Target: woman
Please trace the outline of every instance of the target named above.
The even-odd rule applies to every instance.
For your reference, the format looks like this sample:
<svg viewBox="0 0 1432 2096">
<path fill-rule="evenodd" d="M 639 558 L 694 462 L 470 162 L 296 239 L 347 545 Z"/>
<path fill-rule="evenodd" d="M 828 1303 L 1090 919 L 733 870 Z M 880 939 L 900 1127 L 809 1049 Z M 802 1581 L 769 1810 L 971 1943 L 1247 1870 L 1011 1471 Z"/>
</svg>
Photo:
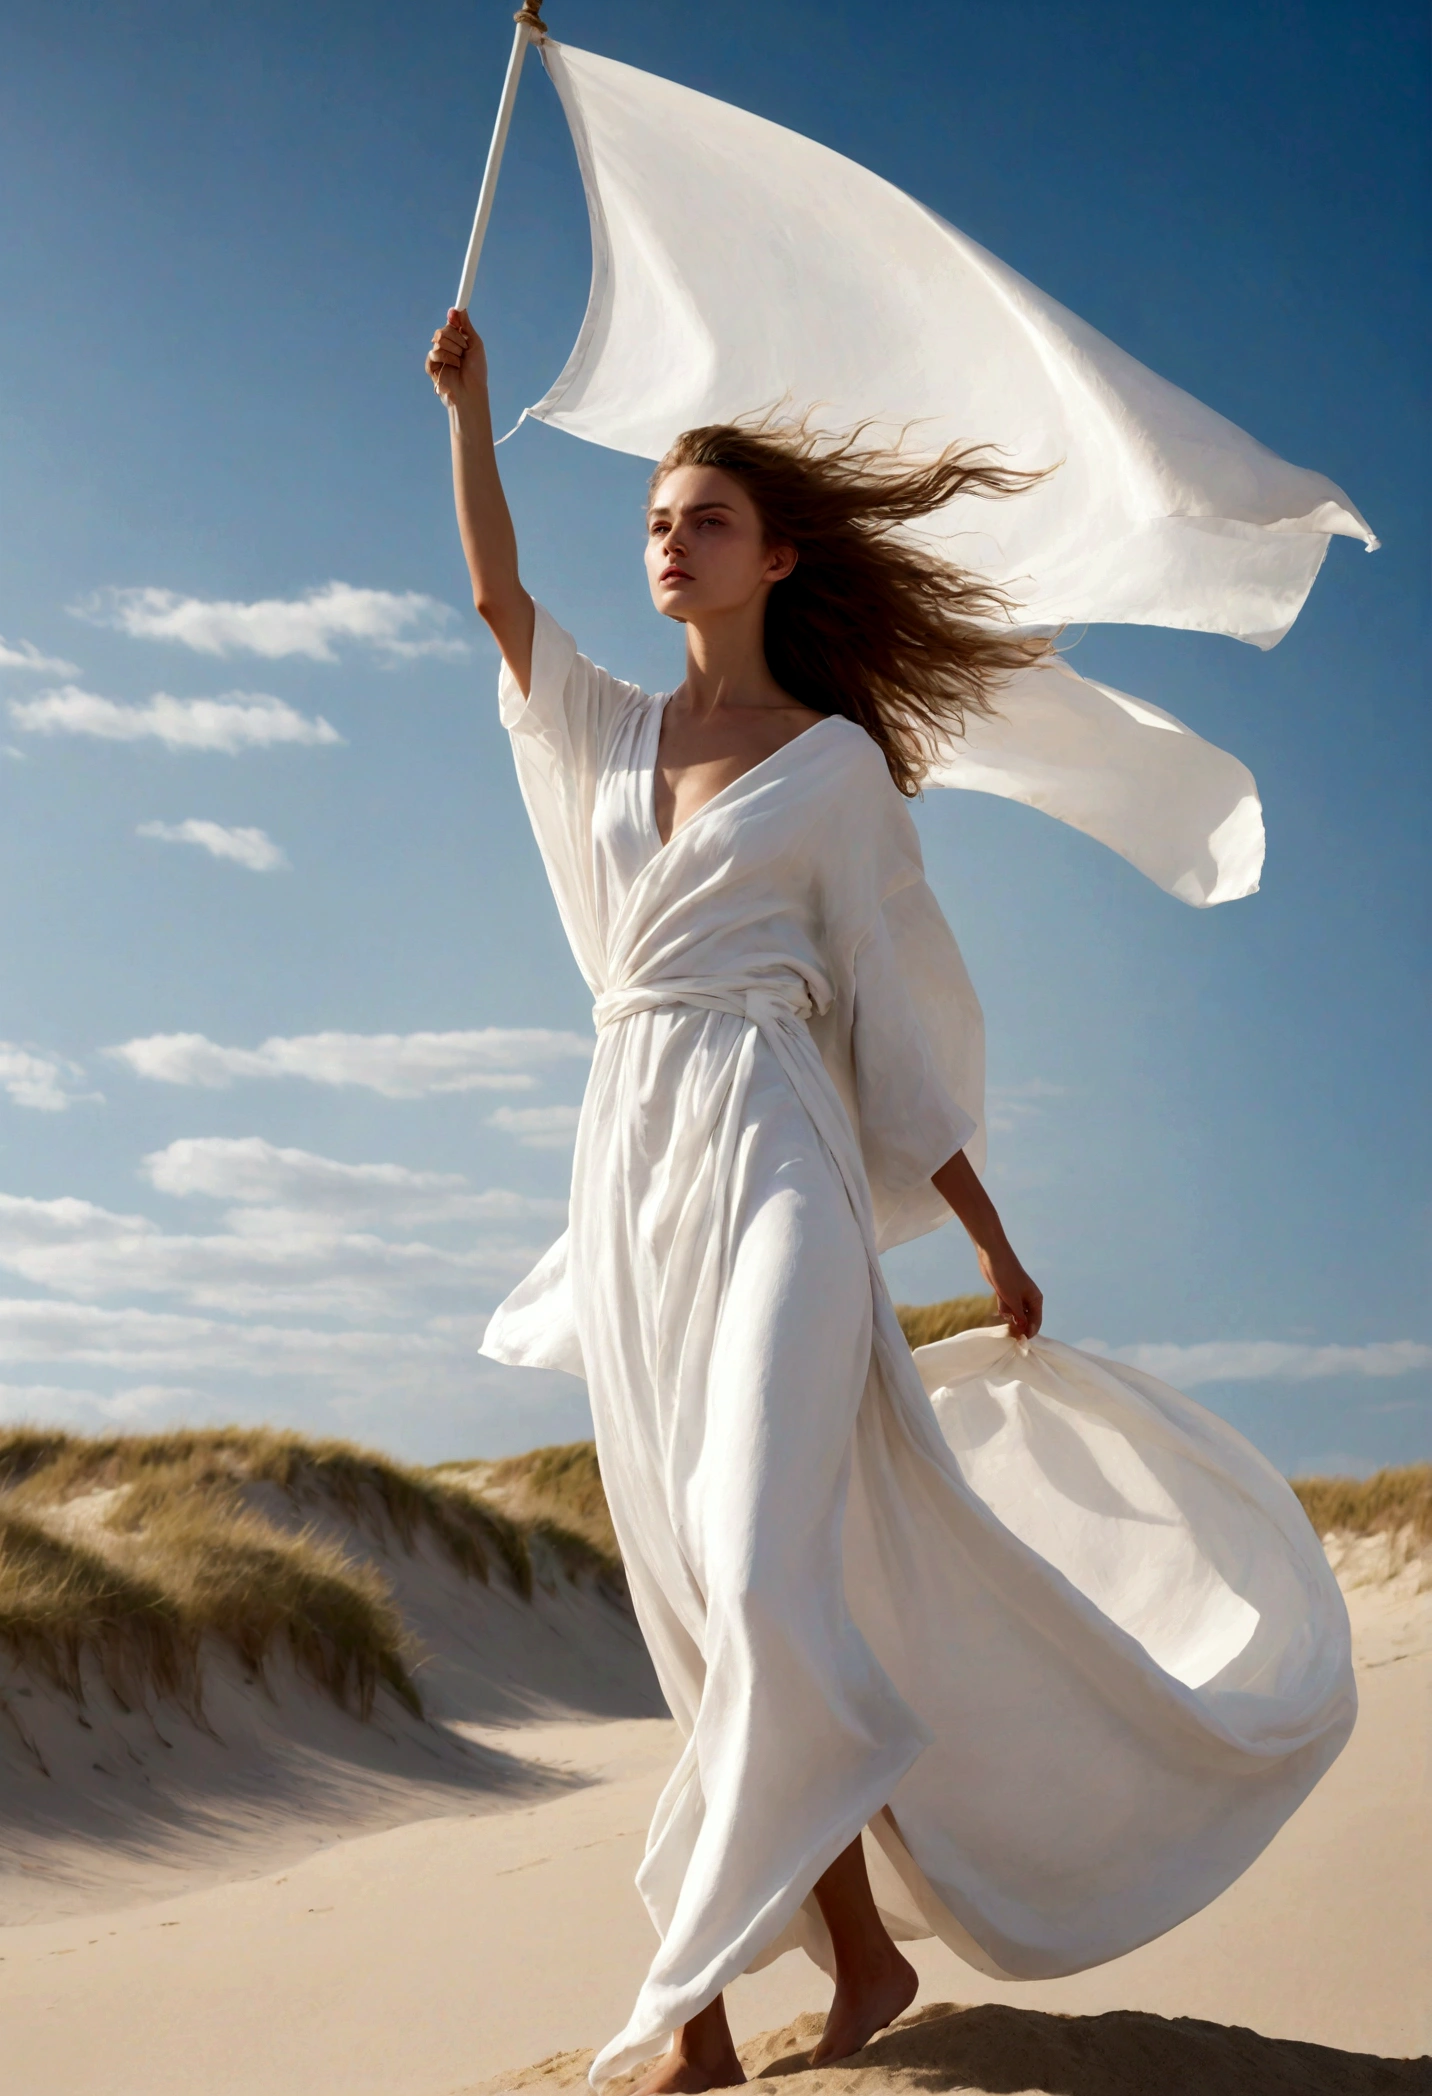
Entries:
<svg viewBox="0 0 1432 2096">
<path fill-rule="evenodd" d="M 492 1319 L 484 1352 L 577 1370 L 588 1380 L 601 1467 L 640 1622 L 686 1747 L 657 1808 L 639 1881 L 662 1941 L 628 2026 L 595 2061 L 594 2085 L 668 2047 L 643 2096 L 740 2084 L 721 1989 L 797 1941 L 831 1972 L 836 1988 L 816 2062 L 850 2055 L 910 2004 L 918 1982 L 886 1926 L 943 1937 L 983 1969 L 1032 1977 L 1099 1961 L 1168 1926 L 1228 1882 L 1331 1757 L 1322 1716 L 1277 1762 L 1219 1711 L 1192 1706 L 1190 1685 L 1258 1646 L 1259 1612 L 1188 1544 L 1189 1521 L 1137 1508 L 1136 1564 L 1154 1563 L 1148 1519 L 1185 1552 L 1158 1562 L 1179 1597 L 1142 1628 L 1086 1602 L 1057 1538 L 1020 1541 L 1021 1512 L 972 1491 L 950 1445 L 964 1434 L 973 1475 L 981 1433 L 934 1410 L 902 1338 L 877 1252 L 958 1215 L 1009 1328 L 978 1343 L 1029 1353 L 1043 1306 L 970 1162 L 982 1084 L 979 1007 L 928 887 L 907 806 L 930 748 L 1044 646 L 999 625 L 1003 600 L 893 532 L 966 489 L 1014 494 L 1023 479 L 967 452 L 916 469 L 848 446 L 831 455 L 797 436 L 714 428 L 681 437 L 652 477 L 645 562 L 655 607 L 686 627 L 686 676 L 674 692 L 654 699 L 589 664 L 524 590 L 492 443 L 483 345 L 458 311 L 434 337 L 426 368 L 451 415 L 457 513 L 477 606 L 503 653 L 501 700 L 525 797 L 573 950 L 596 996 L 597 1047 L 577 1142 L 570 1232 Z M 1099 1500 L 1080 1464 L 1059 1516 L 1101 1522 L 1095 1557 L 1106 1565 L 1130 1495 Z M 982 1403 L 998 1407 L 1008 1376 L 975 1378 Z M 1124 1581 L 1148 1616 L 1148 1572 Z M 1256 1767 L 1230 1808 L 1229 1772 Z"/>
</svg>

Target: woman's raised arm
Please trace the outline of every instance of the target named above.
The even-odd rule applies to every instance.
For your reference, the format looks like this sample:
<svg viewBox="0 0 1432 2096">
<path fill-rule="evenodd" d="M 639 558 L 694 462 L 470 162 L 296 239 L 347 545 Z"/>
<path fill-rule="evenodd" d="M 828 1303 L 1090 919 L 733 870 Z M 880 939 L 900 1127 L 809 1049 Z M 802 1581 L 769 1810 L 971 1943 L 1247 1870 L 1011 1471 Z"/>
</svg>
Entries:
<svg viewBox="0 0 1432 2096">
<path fill-rule="evenodd" d="M 465 313 L 450 308 L 446 325 L 435 333 L 425 367 L 450 415 L 455 507 L 461 539 L 470 573 L 475 606 L 491 630 L 508 667 L 525 696 L 529 694 L 535 617 L 533 601 L 521 583 L 515 534 L 496 463 L 489 402 L 485 348 Z"/>
</svg>

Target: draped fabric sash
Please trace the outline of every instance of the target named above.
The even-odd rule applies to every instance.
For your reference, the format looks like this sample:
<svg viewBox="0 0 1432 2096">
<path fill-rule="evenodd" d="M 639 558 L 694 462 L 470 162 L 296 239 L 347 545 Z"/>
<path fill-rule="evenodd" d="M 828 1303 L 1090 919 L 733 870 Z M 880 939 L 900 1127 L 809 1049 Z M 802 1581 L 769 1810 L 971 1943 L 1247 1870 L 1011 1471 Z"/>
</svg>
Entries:
<svg viewBox="0 0 1432 2096">
<path fill-rule="evenodd" d="M 783 1071 L 837 1167 L 867 1244 L 877 1302 L 883 1297 L 889 1303 L 876 1248 L 876 1232 L 867 1179 L 856 1136 L 805 1022 L 813 1008 L 804 984 L 792 976 L 787 994 L 770 981 L 691 979 L 613 989 L 601 993 L 592 1009 L 598 1032 L 635 1013 L 680 1005 L 730 1014 L 754 1024 Z"/>
</svg>

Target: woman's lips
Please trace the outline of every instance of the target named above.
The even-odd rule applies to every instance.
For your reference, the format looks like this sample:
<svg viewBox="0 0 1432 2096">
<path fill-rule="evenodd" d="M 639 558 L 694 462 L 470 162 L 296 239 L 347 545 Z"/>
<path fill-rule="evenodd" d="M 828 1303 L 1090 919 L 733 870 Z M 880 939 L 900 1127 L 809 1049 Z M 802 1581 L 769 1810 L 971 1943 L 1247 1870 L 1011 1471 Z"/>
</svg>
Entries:
<svg viewBox="0 0 1432 2096">
<path fill-rule="evenodd" d="M 668 567 L 662 571 L 659 580 L 664 583 L 675 580 L 690 580 L 694 579 L 688 572 L 676 567 Z"/>
</svg>

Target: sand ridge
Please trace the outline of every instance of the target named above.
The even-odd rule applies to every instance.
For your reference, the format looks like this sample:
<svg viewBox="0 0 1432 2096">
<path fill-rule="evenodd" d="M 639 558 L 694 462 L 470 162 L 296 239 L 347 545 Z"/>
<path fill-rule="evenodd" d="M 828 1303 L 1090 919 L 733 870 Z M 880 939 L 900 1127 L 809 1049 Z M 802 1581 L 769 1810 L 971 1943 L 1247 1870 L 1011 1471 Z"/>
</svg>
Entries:
<svg viewBox="0 0 1432 2096">
<path fill-rule="evenodd" d="M 422 1547 L 387 1555 L 386 1571 L 428 1649 L 426 1725 L 390 1703 L 369 1727 L 276 1672 L 270 1698 L 216 1674 L 207 1732 L 165 1708 L 115 1713 L 98 1691 L 81 1711 L 0 1681 L 0 1887 L 12 1926 L 0 1926 L 0 2096 L 563 2096 L 581 2091 L 591 2051 L 624 2023 L 654 1942 L 633 1880 L 653 1806 L 678 1749 L 629 1615 L 579 1583 L 553 1578 L 529 1602 L 500 1583 L 475 1587 Z M 1349 1749 L 1256 1865 L 1208 1910 L 1128 1958 L 1069 1979 L 1018 1986 L 984 1979 L 934 1941 L 906 1946 L 922 1982 L 918 2009 L 852 2060 L 812 2073 L 804 2059 L 822 2020 L 830 1983 L 797 1952 L 734 1984 L 727 2001 L 757 2087 L 813 2096 L 978 2090 L 1011 2096 L 1357 2096 L 1432 2090 L 1428 2017 L 1432 1940 L 1424 1863 L 1431 1839 L 1432 1586 L 1423 1567 L 1362 1555 L 1345 1567 L 1364 1709 Z"/>
<path fill-rule="evenodd" d="M 750 2090 L 777 2096 L 962 2096 L 966 2092 L 1027 2096 L 1424 2096 L 1432 2086 L 1432 2060 L 1387 2060 L 1191 2019 L 1119 2010 L 1095 2017 L 1060 2016 L 1001 2005 L 964 2006 L 939 2001 L 920 2006 L 850 2059 L 813 2070 L 806 2063 L 823 2019 L 810 2013 L 739 2048 Z M 458 2096 L 570 2096 L 586 2089 L 591 2051 L 561 2055 Z M 648 2069 L 608 2084 L 605 2096 L 629 2096 Z"/>
</svg>

